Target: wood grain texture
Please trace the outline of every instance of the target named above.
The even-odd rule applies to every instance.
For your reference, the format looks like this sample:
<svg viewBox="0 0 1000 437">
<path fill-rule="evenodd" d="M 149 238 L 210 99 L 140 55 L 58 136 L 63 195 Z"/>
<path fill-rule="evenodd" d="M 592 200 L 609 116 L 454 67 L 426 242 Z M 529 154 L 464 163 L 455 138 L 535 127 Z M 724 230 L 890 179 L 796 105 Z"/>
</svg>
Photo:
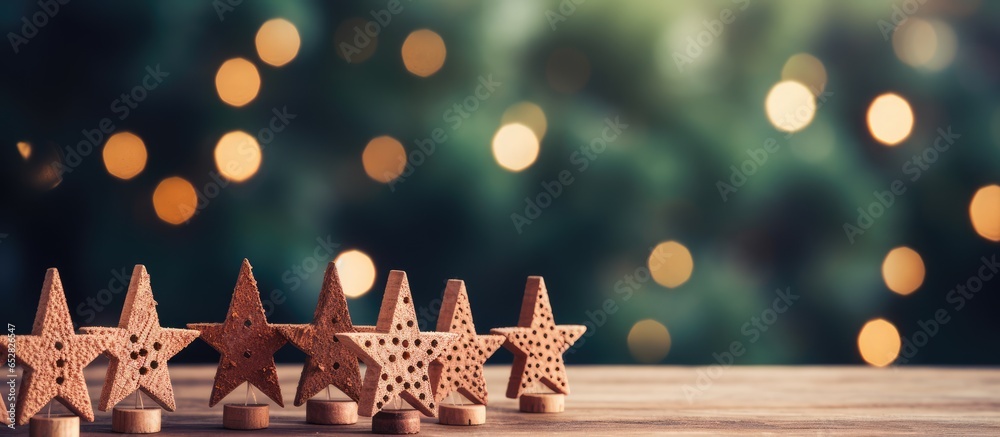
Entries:
<svg viewBox="0 0 1000 437">
<path fill-rule="evenodd" d="M 523 297 L 519 321 L 517 327 L 493 328 L 490 333 L 505 336 L 503 347 L 514 353 L 514 360 L 508 382 L 506 394 L 507 398 L 516 398 L 525 393 L 540 393 L 543 385 L 554 392 L 568 395 L 570 391 L 569 381 L 563 360 L 563 353 L 579 340 L 586 330 L 584 325 L 556 325 L 545 283 L 541 276 L 530 276 L 527 281 Z"/>
<path fill-rule="evenodd" d="M 458 339 L 450 348 L 431 363 L 429 375 L 431 384 L 434 388 L 435 400 L 440 404 L 452 393 L 456 391 L 474 403 L 486 405 L 488 401 L 488 392 L 483 373 L 483 365 L 499 348 L 506 338 L 499 335 L 477 335 L 473 319 L 468 294 L 463 280 L 448 280 L 436 328 L 437 332 L 448 332 L 458 334 Z"/>
<path fill-rule="evenodd" d="M 706 375 L 715 368 L 664 366 L 568 366 L 567 371 L 574 382 L 574 394 L 566 399 L 566 412 L 558 414 L 531 414 L 518 412 L 518 401 L 497 396 L 487 407 L 488 423 L 474 427 L 457 427 L 438 424 L 436 419 L 423 418 L 421 435 L 533 435 L 554 434 L 629 435 L 669 434 L 680 435 L 764 435 L 777 433 L 800 435 L 1000 435 L 1000 369 L 976 369 L 911 367 L 885 369 L 855 366 L 819 367 L 728 367 L 689 403 L 684 386 L 696 387 L 699 375 Z M 162 436 L 185 435 L 208 436 L 241 434 L 221 429 L 221 410 L 204 408 L 213 379 L 215 365 L 171 365 L 170 372 L 177 390 L 178 411 L 164 416 Z M 267 433 L 290 435 L 312 435 L 331 432 L 331 426 L 305 424 L 305 406 L 273 409 Z M 82 435 L 106 436 L 111 426 L 111 413 L 98 412 L 95 423 L 82 423 Z M 510 365 L 486 365 L 486 382 L 493 387 L 505 386 Z M 99 393 L 105 364 L 99 361 L 85 370 L 92 397 Z M 336 432 L 370 435 L 371 420 L 363 417 L 356 424 L 336 427 Z M 279 378 L 292 381 L 301 369 L 301 364 L 278 365 Z M 27 426 L 14 431 L 4 428 L 0 435 L 27 435 Z M 283 385 L 284 396 L 293 396 L 296 384 Z M 232 394 L 230 402 L 242 402 L 243 394 Z M 53 415 L 64 411 L 63 407 L 55 405 Z"/>
<path fill-rule="evenodd" d="M 392 408 L 390 403 L 398 399 L 404 400 L 426 416 L 435 417 L 437 410 L 428 373 L 431 362 L 450 347 L 458 338 L 457 334 L 433 332 L 420 332 L 409 286 L 405 272 L 393 270 L 389 275 L 378 317 L 375 333 L 337 334 L 338 338 L 350 347 L 361 360 L 369 366 L 366 370 L 359 407 L 359 415 L 370 417 L 384 408 Z"/>
<path fill-rule="evenodd" d="M 82 333 L 108 335 L 110 339 L 104 354 L 110 358 L 99 406 L 100 411 L 106 411 L 137 390 L 141 390 L 167 411 L 175 410 L 175 401 L 167 365 L 167 361 L 192 342 L 198 335 L 197 331 L 166 328 L 160 326 L 149 275 L 144 265 L 135 265 L 118 326 L 114 328 L 92 327 L 81 328 Z"/>
<path fill-rule="evenodd" d="M 359 361 L 356 355 L 335 336 L 339 333 L 348 333 L 361 332 L 353 326 L 346 299 L 335 263 L 331 261 L 327 267 L 319 297 L 314 313 L 313 321 L 309 324 L 297 324 L 275 325 L 281 334 L 294 346 L 307 354 L 294 399 L 294 406 L 300 406 L 321 391 L 332 385 L 356 402 L 360 399 L 361 381 Z"/>
<path fill-rule="evenodd" d="M 94 414 L 82 370 L 105 350 L 110 338 L 102 335 L 75 335 L 61 279 L 56 269 L 47 269 L 31 335 L 17 336 L 16 358 L 26 370 L 17 399 L 17 424 L 24 425 L 52 399 L 58 400 L 76 415 L 87 421 L 94 421 Z"/>
<path fill-rule="evenodd" d="M 201 339 L 220 353 L 220 358 L 209 402 L 209 408 L 217 405 L 220 401 L 243 383 L 248 383 L 256 387 L 280 406 L 284 406 L 273 354 L 288 342 L 276 326 L 268 323 L 262 304 L 258 287 L 248 260 L 244 258 L 224 323 L 197 323 L 187 324 L 188 328 L 198 331 Z"/>
</svg>

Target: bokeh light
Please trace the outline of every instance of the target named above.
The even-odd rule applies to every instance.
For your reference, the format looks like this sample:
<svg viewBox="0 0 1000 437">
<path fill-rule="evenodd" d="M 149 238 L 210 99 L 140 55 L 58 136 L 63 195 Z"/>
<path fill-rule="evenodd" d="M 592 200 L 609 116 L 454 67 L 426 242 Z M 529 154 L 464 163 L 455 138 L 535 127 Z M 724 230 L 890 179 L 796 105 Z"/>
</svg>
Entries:
<svg viewBox="0 0 1000 437">
<path fill-rule="evenodd" d="M 891 93 L 879 95 L 871 104 L 867 113 L 867 123 L 872 136 L 878 141 L 889 146 L 895 146 L 904 140 L 910 135 L 914 122 L 914 115 L 908 102 L 897 94 Z"/>
<path fill-rule="evenodd" d="M 560 48 L 553 51 L 548 58 L 546 66 L 546 78 L 551 88 L 559 93 L 571 94 L 580 90 L 590 80 L 591 68 L 588 58 L 580 51 L 574 48 Z"/>
<path fill-rule="evenodd" d="M 654 248 L 647 261 L 647 265 L 655 281 L 664 287 L 675 288 L 683 284 L 691 277 L 694 265 L 691 253 L 684 245 L 676 241 L 666 241 L 659 244 Z"/>
<path fill-rule="evenodd" d="M 771 88 L 765 100 L 765 108 L 768 119 L 776 129 L 786 132 L 795 132 L 807 127 L 815 115 L 816 107 L 815 96 L 811 90 L 800 82 L 787 80 L 778 83 Z"/>
<path fill-rule="evenodd" d="M 908 295 L 917 290 L 923 283 L 925 276 L 925 265 L 920 255 L 914 250 L 908 247 L 903 246 L 892 249 L 886 256 L 882 265 L 882 276 L 887 287 L 892 291 L 901 295 Z"/>
<path fill-rule="evenodd" d="M 243 58 L 236 58 L 225 61 L 220 67 L 215 78 L 216 89 L 220 98 L 227 104 L 238 107 L 245 105 L 256 97 L 260 89 L 261 81 L 257 68 L 249 61 Z"/>
<path fill-rule="evenodd" d="M 236 182 L 244 182 L 258 172 L 262 159 L 262 151 L 256 139 L 244 131 L 233 131 L 224 135 L 218 142 L 214 151 L 214 155 L 216 166 L 221 175 L 227 179 Z"/>
<path fill-rule="evenodd" d="M 179 225 L 189 220 L 197 210 L 197 194 L 192 184 L 183 178 L 177 177 L 169 177 L 160 182 L 153 194 L 153 201 L 155 212 L 160 219 L 170 224 Z"/>
<path fill-rule="evenodd" d="M 828 79 L 826 70 L 823 64 L 820 60 L 808 53 L 800 53 L 792 56 L 787 60 L 782 70 L 781 77 L 783 81 L 795 81 L 801 83 L 811 90 L 814 95 L 819 96 L 825 88 Z"/>
<path fill-rule="evenodd" d="M 950 64 L 954 58 L 957 47 L 957 39 L 952 28 L 945 23 L 937 21 L 930 21 L 915 17 L 911 17 L 899 25 L 893 33 L 892 38 L 893 49 L 899 59 L 912 67 L 935 71 L 939 70 Z"/>
<path fill-rule="evenodd" d="M 298 52 L 301 44 L 299 33 L 295 25 L 285 19 L 275 18 L 264 23 L 257 32 L 255 39 L 256 48 L 259 56 L 263 62 L 278 67 L 282 66 L 294 59 Z"/>
<path fill-rule="evenodd" d="M 993 184 L 979 189 L 972 198 L 969 208 L 969 215 L 975 231 L 982 237 L 995 242 L 1000 241 L 1000 185 Z"/>
<path fill-rule="evenodd" d="M 446 48 L 443 39 L 435 32 L 428 29 L 421 29 L 410 33 L 403 43 L 401 51 L 403 62 L 408 71 L 420 77 L 427 77 L 437 72 L 444 64 L 446 57 Z"/>
<path fill-rule="evenodd" d="M 883 319 L 875 319 L 865 324 L 858 335 L 857 343 L 861 356 L 867 363 L 877 367 L 883 367 L 892 363 L 898 356 L 901 345 L 901 340 L 898 331 L 894 325 Z"/>
<path fill-rule="evenodd" d="M 641 363 L 657 363 L 661 361 L 668 355 L 671 344 L 671 337 L 666 327 L 659 322 L 651 319 L 646 319 L 635 323 L 629 332 L 627 341 L 630 352 L 635 360 Z"/>
<path fill-rule="evenodd" d="M 533 164 L 537 158 L 540 148 L 539 141 L 532 129 L 520 123 L 503 125 L 496 133 L 492 142 L 492 150 L 497 163 L 506 170 L 517 172 L 521 171 Z"/>
<path fill-rule="evenodd" d="M 359 17 L 352 17 L 342 22 L 334 33 L 334 49 L 337 56 L 351 64 L 362 63 L 371 57 L 377 50 L 379 39 L 379 32 L 374 32 L 375 28 L 370 21 Z"/>
<path fill-rule="evenodd" d="M 130 132 L 119 132 L 109 137 L 103 150 L 103 159 L 106 169 L 112 176 L 124 180 L 131 179 L 140 173 L 145 168 L 147 160 L 147 151 L 144 142 L 137 136 Z"/>
<path fill-rule="evenodd" d="M 30 158 L 32 153 L 32 148 L 31 144 L 27 142 L 22 141 L 16 143 L 18 151 L 22 158 L 26 160 Z"/>
<path fill-rule="evenodd" d="M 366 254 L 358 250 L 349 250 L 338 255 L 335 261 L 343 289 L 346 296 L 351 297 L 358 297 L 363 295 L 371 289 L 374 283 L 376 276 L 376 271 L 375 266 L 371 258 Z"/>
<path fill-rule="evenodd" d="M 525 101 L 516 104 L 509 107 L 504 113 L 501 120 L 502 124 L 520 123 L 532 129 L 537 139 L 541 140 L 544 136 L 547 130 L 547 120 L 544 112 L 541 107 L 534 103 Z"/>
<path fill-rule="evenodd" d="M 362 154 L 362 161 L 365 172 L 371 178 L 379 182 L 387 183 L 399 177 L 407 164 L 407 158 L 405 149 L 399 141 L 389 136 L 379 136 L 369 141 Z"/>
</svg>

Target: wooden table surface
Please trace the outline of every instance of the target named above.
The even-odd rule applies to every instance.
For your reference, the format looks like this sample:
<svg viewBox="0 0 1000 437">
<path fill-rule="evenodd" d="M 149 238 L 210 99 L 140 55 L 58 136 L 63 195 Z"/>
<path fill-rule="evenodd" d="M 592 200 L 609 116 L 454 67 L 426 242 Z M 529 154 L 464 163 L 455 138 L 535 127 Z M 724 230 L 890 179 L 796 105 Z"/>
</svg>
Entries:
<svg viewBox="0 0 1000 437">
<path fill-rule="evenodd" d="M 421 435 L 510 435 L 579 433 L 589 435 L 655 434 L 730 435 L 765 434 L 830 435 L 1000 435 L 1000 369 L 934 368 L 910 367 L 883 369 L 864 367 L 732 367 L 715 372 L 721 368 L 662 366 L 571 366 L 569 372 L 573 393 L 567 399 L 567 412 L 559 414 L 527 414 L 517 411 L 517 402 L 503 396 L 510 366 L 490 365 L 485 372 L 491 393 L 487 424 L 479 427 L 453 427 L 436 424 L 436 419 L 424 418 Z M 178 407 L 177 412 L 163 414 L 163 435 L 197 435 L 246 434 L 221 428 L 222 407 L 207 408 L 215 365 L 182 366 L 170 365 Z M 356 425 L 340 427 L 311 425 L 304 423 L 304 407 L 291 407 L 301 365 L 278 366 L 286 409 L 272 405 L 270 430 L 251 432 L 296 435 L 312 435 L 324 433 L 370 434 L 370 419 L 362 417 Z M 110 413 L 97 411 L 97 421 L 83 424 L 82 435 L 107 435 L 110 431 Z M 86 370 L 93 399 L 98 399 L 105 368 L 94 364 Z M 243 402 L 246 390 L 238 389 L 223 402 Z M 14 431 L 4 428 L 4 435 L 28 434 L 25 426 Z"/>
</svg>

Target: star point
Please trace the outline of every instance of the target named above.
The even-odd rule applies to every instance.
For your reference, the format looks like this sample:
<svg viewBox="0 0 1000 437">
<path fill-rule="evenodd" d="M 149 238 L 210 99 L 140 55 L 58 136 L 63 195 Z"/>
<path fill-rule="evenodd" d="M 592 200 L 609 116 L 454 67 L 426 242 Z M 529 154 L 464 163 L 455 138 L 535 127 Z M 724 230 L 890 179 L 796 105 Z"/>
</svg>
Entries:
<svg viewBox="0 0 1000 437">
<path fill-rule="evenodd" d="M 437 417 L 437 406 L 430 383 L 429 370 L 431 362 L 450 347 L 458 336 L 450 333 L 420 332 L 409 287 L 405 272 L 395 270 L 390 272 L 380 310 L 375 332 L 336 335 L 367 364 L 359 407 L 359 415 L 372 416 L 398 397 L 406 401 L 426 416 Z"/>
<path fill-rule="evenodd" d="M 504 347 L 512 352 L 515 356 L 506 394 L 508 398 L 517 398 L 539 383 L 557 393 L 569 394 L 570 390 L 562 354 L 585 333 L 586 327 L 582 325 L 556 325 L 554 320 L 547 290 L 541 276 L 530 276 L 527 281 L 520 314 L 518 326 L 505 328 L 494 328 L 490 332 L 505 336 Z"/>
</svg>

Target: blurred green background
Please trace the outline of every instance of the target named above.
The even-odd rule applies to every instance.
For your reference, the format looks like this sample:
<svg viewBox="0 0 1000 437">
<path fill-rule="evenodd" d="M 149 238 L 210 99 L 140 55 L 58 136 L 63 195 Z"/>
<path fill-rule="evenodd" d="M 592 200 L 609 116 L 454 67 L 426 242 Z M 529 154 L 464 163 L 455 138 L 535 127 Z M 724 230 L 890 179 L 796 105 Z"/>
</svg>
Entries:
<svg viewBox="0 0 1000 437">
<path fill-rule="evenodd" d="M 374 324 L 388 270 L 406 270 L 424 328 L 431 328 L 447 278 L 465 279 L 479 331 L 515 324 L 527 275 L 544 275 L 558 323 L 588 323 L 589 331 L 567 359 L 571 363 L 723 364 L 734 342 L 746 350 L 733 363 L 892 363 L 947 364 L 997 364 L 998 286 L 983 276 L 978 293 L 959 292 L 996 253 L 1000 218 L 1000 139 L 999 3 L 974 1 L 597 1 L 275 1 L 45 2 L 0 3 L 10 47 L 1 48 L 0 303 L 3 319 L 28 334 L 46 267 L 60 269 L 76 324 L 114 325 L 125 299 L 121 288 L 136 263 L 148 266 L 163 326 L 223 320 L 242 258 L 252 262 L 272 323 L 304 323 L 311 319 L 325 264 L 344 253 L 340 273 L 358 295 L 349 300 L 355 324 Z M 122 131 L 142 139 L 145 162 L 134 147 L 106 151 L 107 138 Z M 197 341 L 176 360 L 214 362 L 215 351 Z M 255 138 L 217 152 L 221 136 L 237 129 Z M 874 207 L 897 180 L 906 191 Z M 278 358 L 299 361 L 301 353 L 286 347 Z M 124 180 L 112 175 L 120 168 L 142 171 Z M 222 100 L 241 95 L 251 100 L 237 107 Z M 958 138 L 933 145 L 948 127 Z M 219 70 L 236 57 L 235 73 Z M 845 223 L 864 232 L 848 236 Z M 944 310 L 948 321 L 929 322 Z M 261 25 L 282 18 L 267 33 Z"/>
</svg>

